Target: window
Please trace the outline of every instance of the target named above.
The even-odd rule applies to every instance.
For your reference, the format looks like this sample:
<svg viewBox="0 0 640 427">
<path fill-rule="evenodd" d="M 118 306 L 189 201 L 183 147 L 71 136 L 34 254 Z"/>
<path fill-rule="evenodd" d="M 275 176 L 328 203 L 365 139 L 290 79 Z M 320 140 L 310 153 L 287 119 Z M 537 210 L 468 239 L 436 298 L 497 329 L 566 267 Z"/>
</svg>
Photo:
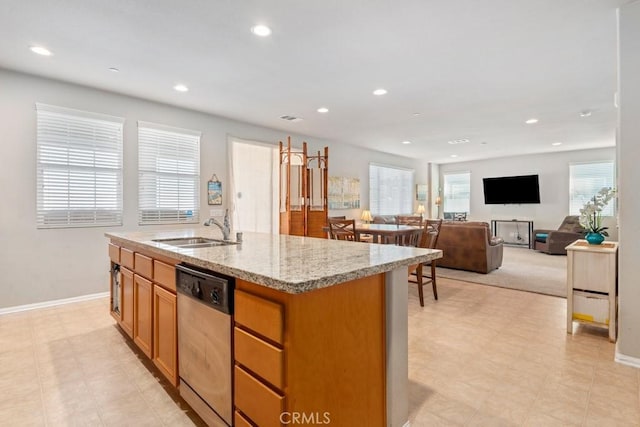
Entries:
<svg viewBox="0 0 640 427">
<path fill-rule="evenodd" d="M 580 215 L 580 210 L 588 200 L 604 187 L 613 188 L 615 180 L 614 165 L 614 161 L 603 161 L 599 162 L 570 164 L 570 215 Z M 615 199 L 602 209 L 602 216 L 611 216 L 615 215 Z"/>
<path fill-rule="evenodd" d="M 470 213 L 470 172 L 460 172 L 458 173 L 444 173 L 444 212 Z"/>
<path fill-rule="evenodd" d="M 369 169 L 370 184 L 369 188 L 370 192 L 370 209 L 373 215 L 389 215 L 407 213 L 411 213 L 413 204 L 414 172 L 413 170 L 370 164 Z"/>
<path fill-rule="evenodd" d="M 138 125 L 139 203 L 139 225 L 158 224 L 195 223 L 199 222 L 200 153 L 200 132 L 178 129 L 140 121 Z"/>
<path fill-rule="evenodd" d="M 122 225 L 122 175 L 123 119 L 115 117 L 41 104 L 36 104 L 37 118 L 37 228 L 59 228 Z"/>
</svg>

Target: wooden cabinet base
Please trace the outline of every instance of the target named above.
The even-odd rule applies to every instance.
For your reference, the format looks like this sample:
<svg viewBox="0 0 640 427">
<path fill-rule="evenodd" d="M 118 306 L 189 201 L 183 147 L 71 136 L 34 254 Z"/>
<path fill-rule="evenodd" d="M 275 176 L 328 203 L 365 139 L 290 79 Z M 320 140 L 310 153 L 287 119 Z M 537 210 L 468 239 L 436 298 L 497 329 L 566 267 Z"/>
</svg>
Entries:
<svg viewBox="0 0 640 427">
<path fill-rule="evenodd" d="M 385 274 L 380 274 L 301 294 L 289 294 L 237 279 L 236 284 L 236 331 L 235 404 L 237 410 L 257 425 L 280 425 L 292 421 L 280 418 L 281 414 L 304 414 L 330 420 L 331 425 L 361 425 L 382 427 L 386 425 L 386 377 Z M 259 354 L 276 362 L 283 360 L 282 374 L 272 367 L 268 369 L 255 357 Z M 281 319 L 276 329 L 255 317 L 258 312 L 270 319 Z M 245 310 L 244 303 L 248 303 L 250 310 Z"/>
<path fill-rule="evenodd" d="M 153 340 L 154 346 L 153 359 L 154 363 L 165 376 L 174 386 L 178 386 L 177 331 L 177 303 L 176 295 L 169 292 L 157 285 L 154 285 L 153 296 L 154 339 Z"/>
</svg>

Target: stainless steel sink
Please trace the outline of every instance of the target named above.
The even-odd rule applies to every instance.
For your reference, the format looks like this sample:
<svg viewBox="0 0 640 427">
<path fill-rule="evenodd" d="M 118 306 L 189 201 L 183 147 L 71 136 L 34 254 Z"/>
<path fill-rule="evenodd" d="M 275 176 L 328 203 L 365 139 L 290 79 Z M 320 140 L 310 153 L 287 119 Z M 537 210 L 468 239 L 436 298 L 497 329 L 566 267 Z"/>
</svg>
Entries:
<svg viewBox="0 0 640 427">
<path fill-rule="evenodd" d="M 153 242 L 161 243 L 181 248 L 201 248 L 218 246 L 222 246 L 227 245 L 234 244 L 237 242 L 226 241 L 217 239 L 213 239 L 200 237 L 193 237 L 191 238 L 180 238 L 158 239 L 154 239 Z"/>
</svg>

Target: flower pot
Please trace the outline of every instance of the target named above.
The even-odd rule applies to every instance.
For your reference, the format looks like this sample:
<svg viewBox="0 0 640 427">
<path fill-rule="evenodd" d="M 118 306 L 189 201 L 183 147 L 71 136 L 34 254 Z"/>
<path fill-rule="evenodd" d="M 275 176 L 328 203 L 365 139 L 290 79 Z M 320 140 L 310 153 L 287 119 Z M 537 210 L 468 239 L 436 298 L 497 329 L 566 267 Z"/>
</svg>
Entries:
<svg viewBox="0 0 640 427">
<path fill-rule="evenodd" d="M 600 245 L 604 240 L 604 236 L 602 235 L 603 234 L 590 232 L 586 234 L 585 238 L 589 244 L 596 245 Z"/>
</svg>

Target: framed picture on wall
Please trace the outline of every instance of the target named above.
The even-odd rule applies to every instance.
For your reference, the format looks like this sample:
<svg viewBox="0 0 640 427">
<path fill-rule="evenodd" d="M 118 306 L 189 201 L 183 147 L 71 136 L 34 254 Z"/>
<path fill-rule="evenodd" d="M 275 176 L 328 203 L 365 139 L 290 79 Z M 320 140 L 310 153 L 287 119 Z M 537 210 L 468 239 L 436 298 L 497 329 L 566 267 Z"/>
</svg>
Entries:
<svg viewBox="0 0 640 427">
<path fill-rule="evenodd" d="M 426 201 L 427 199 L 427 187 L 429 187 L 425 184 L 417 184 L 416 187 L 416 200 L 421 201 Z"/>
<path fill-rule="evenodd" d="M 222 205 L 222 183 L 218 180 L 216 175 L 214 174 L 211 180 L 208 181 L 207 196 L 209 206 L 210 205 Z"/>
</svg>

